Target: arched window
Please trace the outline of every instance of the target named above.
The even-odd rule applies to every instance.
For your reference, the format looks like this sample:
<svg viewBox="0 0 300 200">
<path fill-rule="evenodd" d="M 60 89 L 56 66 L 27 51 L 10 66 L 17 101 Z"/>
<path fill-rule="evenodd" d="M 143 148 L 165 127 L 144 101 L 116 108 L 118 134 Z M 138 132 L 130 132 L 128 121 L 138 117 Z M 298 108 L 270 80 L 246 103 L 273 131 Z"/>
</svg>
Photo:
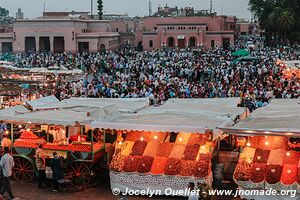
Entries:
<svg viewBox="0 0 300 200">
<path fill-rule="evenodd" d="M 173 37 L 169 37 L 168 40 L 168 47 L 174 47 L 174 44 L 175 42 Z"/>
<path fill-rule="evenodd" d="M 189 42 L 189 47 L 196 47 L 196 38 L 194 37 L 190 37 Z"/>
<path fill-rule="evenodd" d="M 215 46 L 215 41 L 213 40 L 211 40 L 211 48 L 214 48 Z"/>
<path fill-rule="evenodd" d="M 153 46 L 153 40 L 150 40 L 149 43 L 149 47 L 152 48 Z"/>
</svg>

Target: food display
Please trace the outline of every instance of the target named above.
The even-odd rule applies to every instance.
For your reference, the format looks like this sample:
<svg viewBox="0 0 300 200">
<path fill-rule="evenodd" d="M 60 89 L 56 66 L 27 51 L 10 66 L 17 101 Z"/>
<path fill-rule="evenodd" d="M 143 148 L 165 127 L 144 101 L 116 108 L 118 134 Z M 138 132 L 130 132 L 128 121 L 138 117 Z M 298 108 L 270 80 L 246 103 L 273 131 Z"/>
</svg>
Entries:
<svg viewBox="0 0 300 200">
<path fill-rule="evenodd" d="M 259 143 L 258 141 L 259 148 L 265 149 L 268 150 L 278 150 L 276 149 L 283 150 L 287 150 L 288 146 L 287 145 L 287 139 L 286 137 L 274 136 L 268 137 L 260 136 L 259 139 Z"/>
<path fill-rule="evenodd" d="M 255 163 L 267 163 L 270 151 L 271 150 L 256 149 L 253 161 Z"/>
<path fill-rule="evenodd" d="M 126 135 L 126 139 L 124 140 L 129 141 L 131 141 L 136 142 L 134 141 L 142 140 L 147 142 L 151 140 L 151 132 L 142 132 L 136 131 L 132 131 L 130 132 Z"/>
<path fill-rule="evenodd" d="M 168 158 L 164 157 L 155 157 L 152 164 L 150 172 L 153 174 L 157 175 L 158 174 L 163 174 L 166 166 L 167 164 Z"/>
<path fill-rule="evenodd" d="M 298 166 L 295 165 L 285 164 L 284 163 L 283 167 L 281 179 L 281 183 L 285 185 L 290 185 L 294 184 L 297 180 L 298 174 Z"/>
<path fill-rule="evenodd" d="M 202 161 L 197 161 L 196 164 L 196 168 L 195 177 L 202 178 L 207 177 L 210 172 L 210 164 L 208 162 Z"/>
<path fill-rule="evenodd" d="M 282 166 L 284 159 L 286 155 L 286 152 L 281 150 L 272 150 L 271 152 L 270 150 L 270 154 L 267 162 L 268 165 L 272 164 L 273 165 L 278 165 Z"/>
<path fill-rule="evenodd" d="M 238 181 L 249 181 L 251 179 L 252 175 L 252 164 L 248 163 L 249 162 L 242 161 L 241 163 L 240 161 L 236 167 L 234 174 L 234 179 L 236 179 Z"/>
<path fill-rule="evenodd" d="M 138 164 L 141 158 L 140 156 L 129 156 L 125 158 L 123 169 L 126 172 L 136 172 L 138 168 Z"/>
<path fill-rule="evenodd" d="M 287 188 L 293 187 L 294 188 L 297 183 L 299 188 L 300 176 L 299 167 L 300 159 L 300 153 L 296 151 L 288 149 L 288 140 L 286 137 L 270 136 L 266 137 L 261 136 L 257 137 L 252 137 L 247 141 L 249 141 L 246 148 L 245 146 L 240 154 L 239 160 L 234 173 L 234 178 L 239 186 L 248 189 L 265 188 L 263 189 L 274 188 L 278 190 L 283 190 Z M 254 146 L 256 142 L 257 146 Z"/>
<path fill-rule="evenodd" d="M 165 169 L 164 174 L 169 175 L 178 175 L 180 171 L 181 164 L 181 160 L 179 159 L 173 158 L 169 158 L 165 167 Z"/>
<path fill-rule="evenodd" d="M 188 144 L 192 145 L 195 144 L 204 145 L 206 141 L 206 140 L 202 135 L 198 134 L 191 134 L 190 138 L 189 139 Z"/>
<path fill-rule="evenodd" d="M 276 184 L 280 182 L 282 171 L 282 167 L 281 165 L 277 165 L 269 164 L 271 165 L 267 165 L 266 170 L 266 182 L 270 184 Z"/>
<path fill-rule="evenodd" d="M 181 163 L 180 173 L 178 173 L 182 176 L 192 176 L 196 174 L 196 162 L 191 160 L 182 160 Z"/>
<path fill-rule="evenodd" d="M 162 132 L 152 132 L 150 136 L 150 140 L 154 141 L 154 140 L 159 142 L 160 143 L 164 141 L 166 135 Z"/>
<path fill-rule="evenodd" d="M 159 157 L 169 157 L 170 154 L 173 148 L 174 144 L 173 143 L 163 142 L 165 143 L 161 143 L 158 150 L 157 155 Z"/>
<path fill-rule="evenodd" d="M 183 157 L 184 160 L 195 160 L 197 157 L 199 151 L 200 145 L 201 144 L 188 144 L 185 149 Z"/>
<path fill-rule="evenodd" d="M 252 166 L 252 172 L 251 181 L 255 183 L 259 183 L 264 181 L 265 180 L 266 170 L 266 164 L 258 163 L 254 163 Z"/>
<path fill-rule="evenodd" d="M 115 172 L 127 174 L 131 174 L 132 173 L 151 177 L 158 176 L 162 176 L 166 175 L 176 177 L 183 177 L 189 179 L 207 179 L 211 174 L 211 153 L 214 145 L 212 142 L 198 134 L 178 133 L 175 143 L 169 142 L 163 142 L 159 140 L 168 136 L 168 134 L 162 135 L 158 132 L 150 133 L 150 141 L 141 140 L 141 135 L 135 136 L 131 135 L 126 137 L 126 141 L 116 144 L 116 150 L 110 165 L 110 170 L 115 173 Z M 200 145 L 195 141 L 201 141 Z"/>
<path fill-rule="evenodd" d="M 118 154 L 114 156 L 111 162 L 109 167 L 111 171 L 112 170 L 115 171 L 120 172 L 124 169 L 123 168 L 125 162 L 126 156 L 125 156 L 120 153 L 118 153 Z"/>
<path fill-rule="evenodd" d="M 161 143 L 155 140 L 153 141 L 148 142 L 148 143 L 145 150 L 143 154 L 145 156 L 149 156 L 154 157 L 156 156 L 159 149 L 160 144 Z"/>
<path fill-rule="evenodd" d="M 36 148 L 34 149 L 38 148 L 38 146 L 39 144 L 32 140 L 22 139 L 18 139 L 14 142 L 14 146 L 17 147 L 32 148 Z"/>
<path fill-rule="evenodd" d="M 253 161 L 255 154 L 255 149 L 250 147 L 246 147 L 244 148 L 242 153 L 241 154 L 240 152 L 239 161 L 244 161 L 250 163 L 248 162 L 253 162 Z"/>
<path fill-rule="evenodd" d="M 39 139 L 39 137 L 35 135 L 32 131 L 26 130 L 24 130 L 21 135 L 20 138 L 21 139 Z"/>
<path fill-rule="evenodd" d="M 177 135 L 176 142 L 174 143 L 178 144 L 182 144 L 186 145 L 189 141 L 191 134 L 187 133 L 181 133 Z"/>
<path fill-rule="evenodd" d="M 200 161 L 210 162 L 211 158 L 210 154 L 199 153 L 197 159 L 195 160 Z"/>
<path fill-rule="evenodd" d="M 122 155 L 128 156 L 129 155 L 130 155 L 132 148 L 134 144 L 134 142 L 130 141 L 125 141 L 125 142 L 120 144 L 121 151 Z"/>
<path fill-rule="evenodd" d="M 182 159 L 186 148 L 187 147 L 183 144 L 175 144 L 169 156 L 169 157 L 178 159 Z"/>
<path fill-rule="evenodd" d="M 150 171 L 153 161 L 153 157 L 148 156 L 144 156 L 140 158 L 137 169 L 137 172 L 142 173 L 148 173 Z"/>
<path fill-rule="evenodd" d="M 131 151 L 130 155 L 135 156 L 142 156 L 147 145 L 147 142 L 145 141 L 136 141 L 133 146 Z"/>
<path fill-rule="evenodd" d="M 59 145 L 52 143 L 48 143 L 43 146 L 45 149 L 54 150 L 63 151 L 67 151 L 69 150 L 69 146 L 67 145 Z"/>
<path fill-rule="evenodd" d="M 282 163 L 286 164 L 293 165 L 297 166 L 299 161 L 300 156 L 299 152 L 293 151 L 288 151 L 286 154 L 285 159 L 284 157 L 284 162 Z"/>
</svg>

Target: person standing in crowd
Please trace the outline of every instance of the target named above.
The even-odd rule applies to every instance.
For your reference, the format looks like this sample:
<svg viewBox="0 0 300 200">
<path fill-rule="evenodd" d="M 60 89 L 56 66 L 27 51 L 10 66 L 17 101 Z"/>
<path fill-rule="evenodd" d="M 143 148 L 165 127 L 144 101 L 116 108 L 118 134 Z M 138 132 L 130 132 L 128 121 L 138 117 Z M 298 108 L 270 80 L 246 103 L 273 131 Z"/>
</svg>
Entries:
<svg viewBox="0 0 300 200">
<path fill-rule="evenodd" d="M 52 173 L 53 187 L 53 192 L 58 192 L 59 188 L 59 183 L 58 181 L 64 178 L 64 169 L 62 169 L 61 158 L 60 159 L 56 152 L 53 152 L 53 157 L 51 161 L 51 167 L 53 174 Z"/>
<path fill-rule="evenodd" d="M 38 188 L 42 188 L 42 185 L 43 183 L 46 179 L 45 166 L 45 162 L 44 153 L 42 147 L 43 149 L 43 145 L 41 143 L 36 151 L 36 165 L 38 172 Z"/>
<path fill-rule="evenodd" d="M 4 133 L 3 138 L 1 141 L 1 145 L 3 148 L 6 147 L 10 149 L 12 146 L 12 141 L 9 139 L 7 134 L 5 134 Z"/>
<path fill-rule="evenodd" d="M 4 147 L 4 154 L 1 159 L 0 162 L 0 166 L 2 170 L 3 176 L 1 192 L 1 195 L 3 195 L 5 191 L 9 194 L 10 199 L 14 200 L 19 199 L 14 197 L 10 184 L 10 179 L 12 175 L 12 171 L 14 166 L 14 161 L 13 157 L 9 154 L 10 150 L 8 147 Z"/>
<path fill-rule="evenodd" d="M 2 139 L 2 135 L 4 134 L 7 129 L 7 125 L 2 121 L 0 121 L 0 141 Z"/>
</svg>

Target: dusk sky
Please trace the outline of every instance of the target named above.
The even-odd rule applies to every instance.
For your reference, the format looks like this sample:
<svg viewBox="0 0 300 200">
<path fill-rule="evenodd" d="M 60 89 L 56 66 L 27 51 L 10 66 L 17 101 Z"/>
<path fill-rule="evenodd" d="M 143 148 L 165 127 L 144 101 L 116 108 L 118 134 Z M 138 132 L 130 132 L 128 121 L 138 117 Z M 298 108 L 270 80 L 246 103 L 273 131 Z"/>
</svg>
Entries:
<svg viewBox="0 0 300 200">
<path fill-rule="evenodd" d="M 43 2 L 46 2 L 46 11 L 90 11 L 90 0 L 0 0 L 0 6 L 5 8 L 9 10 L 11 16 L 15 16 L 15 14 L 18 8 L 21 8 L 24 13 L 25 18 L 34 18 L 42 15 L 43 9 Z M 104 0 L 104 13 L 113 13 L 122 14 L 127 13 L 131 16 L 143 16 L 148 15 L 148 4 L 149 0 Z M 231 15 L 235 15 L 241 18 L 250 19 L 250 13 L 248 10 L 248 4 L 249 0 L 213 0 L 213 5 L 214 9 L 218 14 Z M 179 8 L 191 5 L 197 10 L 204 9 L 209 9 L 210 0 L 152 0 L 152 9 L 154 13 L 159 5 L 165 6 L 167 4 L 171 7 L 179 6 Z M 94 13 L 96 10 L 97 0 L 94 0 Z"/>
</svg>

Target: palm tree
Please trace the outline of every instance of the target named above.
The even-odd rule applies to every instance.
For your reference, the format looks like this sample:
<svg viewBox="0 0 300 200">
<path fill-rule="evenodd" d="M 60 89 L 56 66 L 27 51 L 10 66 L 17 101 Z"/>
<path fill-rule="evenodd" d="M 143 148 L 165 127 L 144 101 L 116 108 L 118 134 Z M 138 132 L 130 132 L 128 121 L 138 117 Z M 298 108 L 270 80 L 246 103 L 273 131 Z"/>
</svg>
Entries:
<svg viewBox="0 0 300 200">
<path fill-rule="evenodd" d="M 98 16 L 101 21 L 103 18 L 103 0 L 97 0 L 98 6 L 97 5 L 98 11 Z"/>
<path fill-rule="evenodd" d="M 278 20 L 278 21 L 280 25 L 279 28 L 282 32 L 283 34 L 283 38 L 286 43 L 287 37 L 287 36 L 290 31 L 294 26 L 295 24 L 295 20 L 294 16 L 292 12 L 288 10 L 283 10 L 282 9 L 281 14 Z"/>
</svg>

